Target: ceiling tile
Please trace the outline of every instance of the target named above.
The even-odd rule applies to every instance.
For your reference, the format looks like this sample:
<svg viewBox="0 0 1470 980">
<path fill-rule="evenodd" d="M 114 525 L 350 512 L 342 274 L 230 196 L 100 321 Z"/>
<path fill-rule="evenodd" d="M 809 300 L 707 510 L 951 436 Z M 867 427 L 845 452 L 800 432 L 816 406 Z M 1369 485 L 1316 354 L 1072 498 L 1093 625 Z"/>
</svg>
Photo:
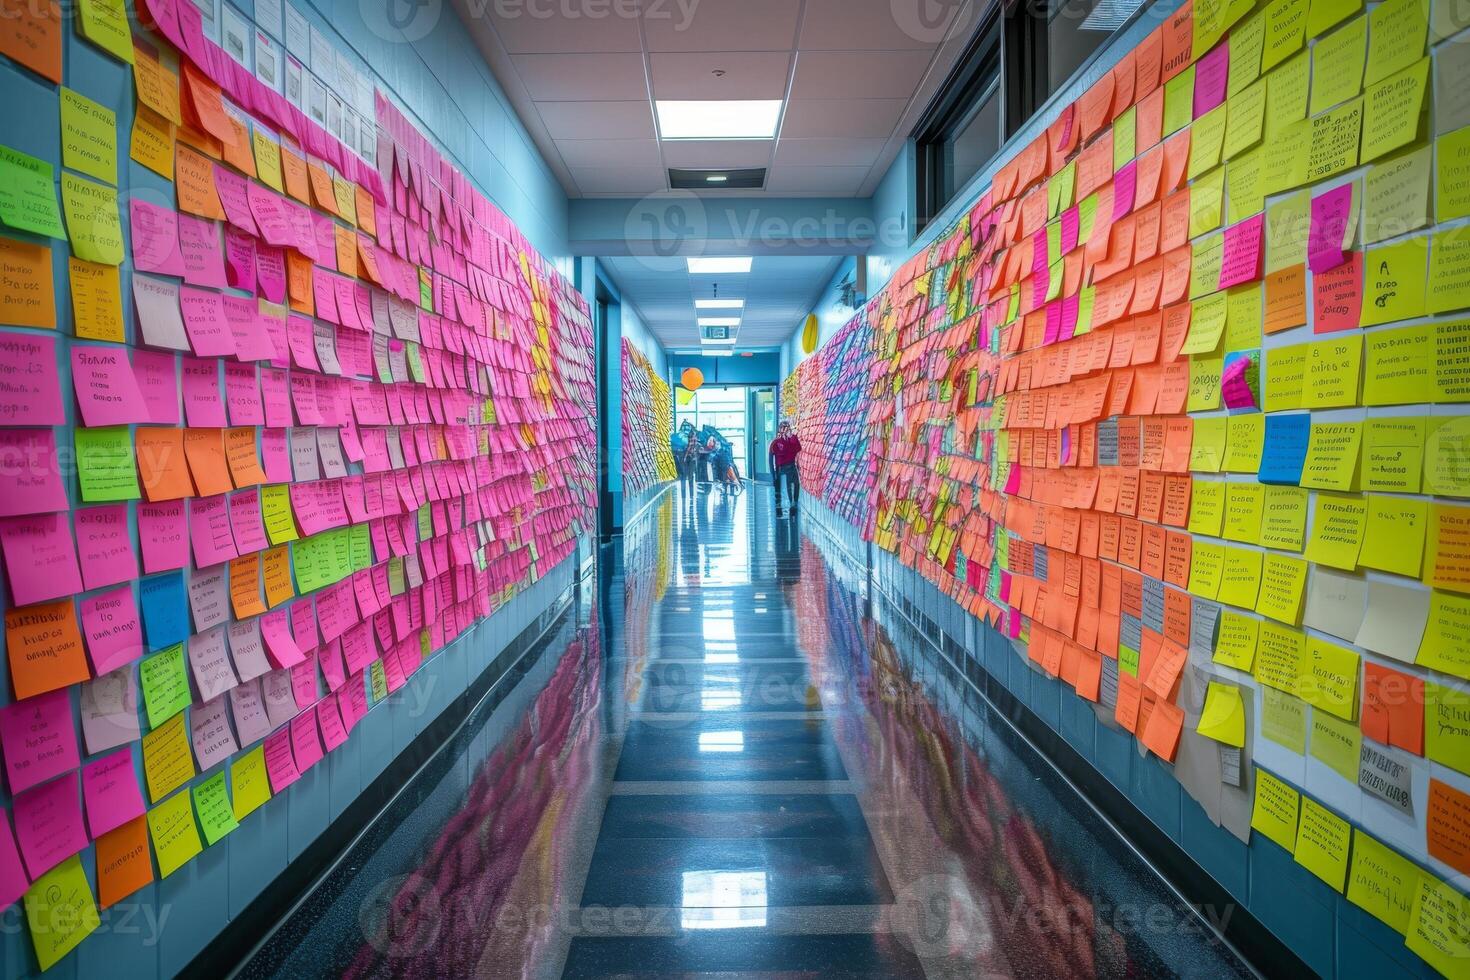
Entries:
<svg viewBox="0 0 1470 980">
<path fill-rule="evenodd" d="M 536 108 L 551 137 L 555 139 L 653 139 L 655 134 L 651 107 L 647 99 L 622 102 L 541 102 Z"/>
<path fill-rule="evenodd" d="M 655 99 L 674 100 L 780 99 L 785 98 L 791 58 L 790 52 L 725 51 L 720 53 L 656 53 L 649 56 Z M 721 77 L 712 73 L 717 70 L 725 72 Z"/>
<path fill-rule="evenodd" d="M 657 142 L 651 139 L 573 139 L 556 141 L 557 148 L 567 166 L 571 168 L 611 167 L 660 167 L 660 162 Z"/>
<path fill-rule="evenodd" d="M 973 17 L 969 9 L 973 5 L 963 0 L 821 0 L 807 0 L 799 43 L 801 50 L 886 50 L 931 48 L 940 42 L 957 17 Z"/>
<path fill-rule="evenodd" d="M 648 95 L 643 59 L 640 54 L 628 53 L 606 54 L 539 54 L 514 56 L 513 62 L 532 99 L 538 101 L 620 101 L 646 99 Z"/>
<path fill-rule="evenodd" d="M 773 141 L 765 140 L 662 140 L 663 162 L 670 167 L 705 169 L 748 167 L 763 167 L 769 165 Z"/>
<path fill-rule="evenodd" d="M 767 190 L 773 192 L 820 193 L 827 196 L 849 196 L 855 194 L 868 173 L 870 167 L 827 166 L 829 167 L 784 165 L 773 168 L 767 180 Z"/>
<path fill-rule="evenodd" d="M 547 2 L 543 0 L 494 0 L 483 4 L 468 3 L 466 12 L 470 18 L 487 20 L 498 34 L 507 50 L 513 54 L 565 52 L 641 52 L 637 9 L 633 0 L 616 0 L 603 7 L 597 5 Z"/>
<path fill-rule="evenodd" d="M 781 137 L 798 139 L 833 137 L 856 138 L 886 138 L 890 136 L 907 103 L 905 99 L 847 99 L 821 100 L 794 100 L 787 106 L 781 129 Z"/>
<path fill-rule="evenodd" d="M 775 159 L 776 165 L 863 167 L 869 169 L 886 143 L 886 139 L 838 139 L 834 138 L 794 139 L 782 138 L 777 145 Z"/>
<path fill-rule="evenodd" d="M 645 0 L 644 31 L 649 51 L 785 51 L 791 49 L 795 35 L 801 0 L 681 0 L 654 0 Z"/>
<path fill-rule="evenodd" d="M 619 193 L 642 194 L 666 189 L 666 180 L 663 169 L 656 167 L 597 167 L 570 167 L 572 177 L 583 193 Z"/>
<path fill-rule="evenodd" d="M 922 78 L 931 58 L 929 51 L 804 51 L 799 54 L 792 94 L 792 100 L 855 98 L 861 99 L 878 98 L 909 98 Z"/>
</svg>

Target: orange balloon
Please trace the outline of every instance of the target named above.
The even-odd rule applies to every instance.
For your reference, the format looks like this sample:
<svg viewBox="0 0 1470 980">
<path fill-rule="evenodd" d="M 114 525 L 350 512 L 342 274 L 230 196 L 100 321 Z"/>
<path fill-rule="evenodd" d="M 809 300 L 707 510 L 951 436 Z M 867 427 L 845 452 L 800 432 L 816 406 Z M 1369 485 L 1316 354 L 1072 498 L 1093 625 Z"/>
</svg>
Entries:
<svg viewBox="0 0 1470 980">
<path fill-rule="evenodd" d="M 692 392 L 698 390 L 703 384 L 704 378 L 701 370 L 697 368 L 691 367 L 685 369 L 681 374 L 681 383 L 688 390 Z"/>
</svg>

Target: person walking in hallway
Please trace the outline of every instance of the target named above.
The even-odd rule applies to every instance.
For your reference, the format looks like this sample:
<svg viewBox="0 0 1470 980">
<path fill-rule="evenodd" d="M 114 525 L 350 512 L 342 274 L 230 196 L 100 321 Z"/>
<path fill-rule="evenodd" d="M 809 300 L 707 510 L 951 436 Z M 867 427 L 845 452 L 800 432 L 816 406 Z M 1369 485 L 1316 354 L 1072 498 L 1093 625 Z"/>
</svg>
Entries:
<svg viewBox="0 0 1470 980">
<path fill-rule="evenodd" d="M 769 449 L 774 481 L 776 512 L 777 517 L 784 516 L 782 505 L 782 487 L 784 482 L 789 492 L 789 511 L 794 516 L 797 512 L 797 506 L 800 493 L 800 480 L 796 461 L 802 447 L 790 421 L 783 420 L 779 425 L 777 438 L 771 442 Z"/>
</svg>

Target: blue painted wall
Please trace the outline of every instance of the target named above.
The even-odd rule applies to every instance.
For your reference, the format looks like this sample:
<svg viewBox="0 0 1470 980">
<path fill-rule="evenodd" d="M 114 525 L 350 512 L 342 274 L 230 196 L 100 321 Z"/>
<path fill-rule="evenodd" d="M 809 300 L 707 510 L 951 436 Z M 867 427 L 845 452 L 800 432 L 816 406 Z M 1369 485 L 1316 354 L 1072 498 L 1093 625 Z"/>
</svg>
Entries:
<svg viewBox="0 0 1470 980">
<path fill-rule="evenodd" d="M 425 663 L 403 688 L 367 713 L 348 741 L 283 793 L 243 820 L 238 830 L 171 875 L 101 913 L 101 927 L 45 975 L 49 977 L 161 977 L 175 975 L 328 827 L 410 742 L 572 581 L 576 560 L 571 558 Z M 448 4 L 430 4 L 438 13 L 431 30 L 412 43 L 385 41 L 369 28 L 363 16 L 378 0 L 317 0 L 297 8 L 407 113 L 525 233 L 533 245 L 570 276 L 566 198 Z M 127 145 L 135 110 L 131 71 L 75 34 L 73 20 L 64 20 L 64 83 L 115 112 L 120 152 L 118 188 L 125 232 L 128 194 L 174 204 L 173 185 L 128 159 Z M 55 86 L 0 58 L 0 144 L 60 164 L 59 92 Z M 19 904 L 0 913 L 0 974 L 7 978 L 36 975 L 37 965 Z M 67 338 L 73 331 L 66 268 L 67 243 L 51 240 L 59 334 Z M 122 267 L 124 313 L 132 341 L 131 262 Z M 88 846 L 81 859 L 96 895 L 95 850 Z M 10 699 L 9 667 L 0 659 L 0 704 Z M 65 355 L 58 367 L 63 392 L 71 388 Z M 58 444 L 70 443 L 72 428 L 58 429 Z M 242 0 L 236 8 L 253 17 L 252 0 Z"/>
</svg>

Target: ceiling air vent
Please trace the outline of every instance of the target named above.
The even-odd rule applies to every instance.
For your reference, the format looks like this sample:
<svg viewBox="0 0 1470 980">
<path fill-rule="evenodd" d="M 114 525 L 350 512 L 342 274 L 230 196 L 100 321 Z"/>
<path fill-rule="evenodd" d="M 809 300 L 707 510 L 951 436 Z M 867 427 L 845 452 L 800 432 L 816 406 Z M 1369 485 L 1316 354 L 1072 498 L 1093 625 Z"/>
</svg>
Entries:
<svg viewBox="0 0 1470 980">
<path fill-rule="evenodd" d="M 675 189 L 763 189 L 766 172 L 766 168 L 753 168 L 721 170 L 669 168 L 670 188 Z"/>
</svg>

